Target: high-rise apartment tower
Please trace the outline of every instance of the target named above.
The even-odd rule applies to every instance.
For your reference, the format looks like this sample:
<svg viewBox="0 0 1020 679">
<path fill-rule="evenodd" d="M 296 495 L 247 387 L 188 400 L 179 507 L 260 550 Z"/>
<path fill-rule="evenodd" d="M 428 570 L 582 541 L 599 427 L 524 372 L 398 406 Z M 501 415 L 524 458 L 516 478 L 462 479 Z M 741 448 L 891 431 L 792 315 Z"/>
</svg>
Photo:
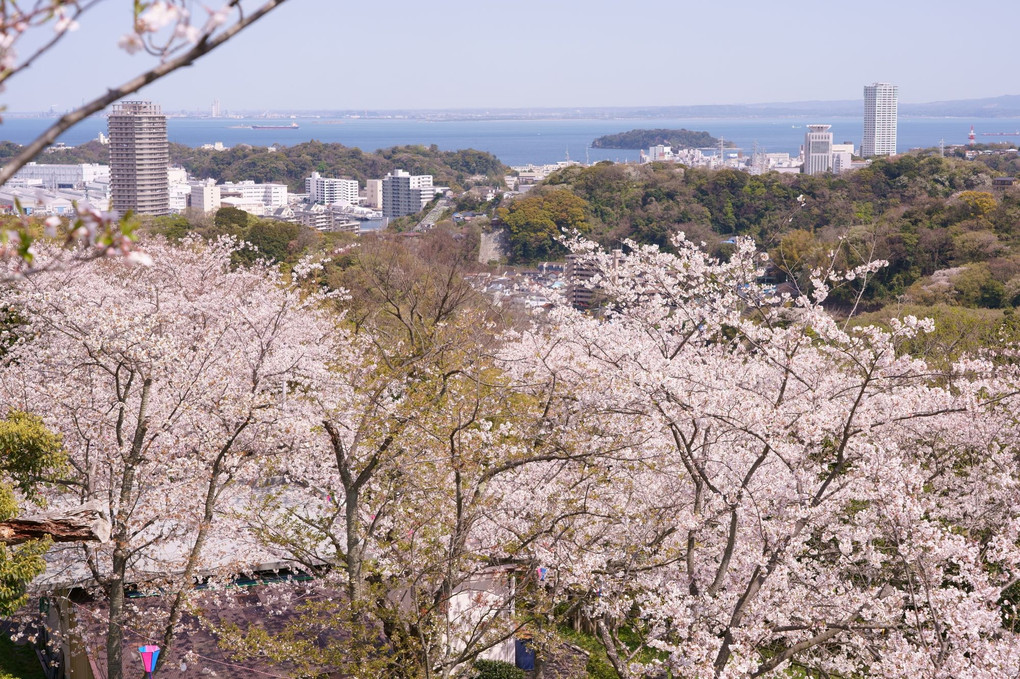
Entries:
<svg viewBox="0 0 1020 679">
<path fill-rule="evenodd" d="M 897 137 L 898 86 L 887 83 L 876 83 L 864 86 L 864 128 L 861 149 L 862 156 L 866 157 L 894 155 L 896 153 Z"/>
<path fill-rule="evenodd" d="M 144 101 L 126 101 L 115 105 L 108 119 L 112 198 L 114 210 L 122 214 L 129 210 L 139 214 L 164 215 L 169 213 L 169 188 L 168 173 L 169 155 L 166 118 L 158 105 Z"/>
</svg>

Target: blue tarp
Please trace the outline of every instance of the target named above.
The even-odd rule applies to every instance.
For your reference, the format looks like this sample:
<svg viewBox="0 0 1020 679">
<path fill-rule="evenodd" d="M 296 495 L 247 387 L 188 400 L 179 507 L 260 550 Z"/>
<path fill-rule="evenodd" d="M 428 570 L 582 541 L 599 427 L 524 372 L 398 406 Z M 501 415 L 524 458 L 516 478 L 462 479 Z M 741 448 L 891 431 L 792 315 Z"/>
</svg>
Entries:
<svg viewBox="0 0 1020 679">
<path fill-rule="evenodd" d="M 534 670 L 535 666 L 535 651 L 529 648 L 527 640 L 517 639 L 515 642 L 515 665 L 520 669 L 528 671 Z"/>
</svg>

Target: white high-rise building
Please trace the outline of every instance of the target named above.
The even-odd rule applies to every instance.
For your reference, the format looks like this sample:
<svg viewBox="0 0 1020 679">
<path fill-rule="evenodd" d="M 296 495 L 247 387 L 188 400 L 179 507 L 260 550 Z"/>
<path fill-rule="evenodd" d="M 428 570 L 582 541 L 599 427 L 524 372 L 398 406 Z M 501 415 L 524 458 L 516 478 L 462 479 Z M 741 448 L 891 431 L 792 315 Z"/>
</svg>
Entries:
<svg viewBox="0 0 1020 679">
<path fill-rule="evenodd" d="M 887 83 L 875 83 L 864 87 L 864 127 L 861 151 L 862 157 L 885 156 L 896 154 L 897 136 L 898 86 Z"/>
<path fill-rule="evenodd" d="M 340 202 L 345 202 L 355 206 L 359 201 L 359 186 L 357 180 L 322 177 L 318 172 L 314 172 L 305 181 L 305 187 L 309 202 L 328 205 Z"/>
<path fill-rule="evenodd" d="M 804 163 L 802 169 L 802 173 L 813 175 L 828 172 L 832 170 L 833 140 L 833 135 L 830 131 L 831 125 L 814 124 L 807 126 L 809 131 L 805 134 L 804 149 Z"/>
</svg>

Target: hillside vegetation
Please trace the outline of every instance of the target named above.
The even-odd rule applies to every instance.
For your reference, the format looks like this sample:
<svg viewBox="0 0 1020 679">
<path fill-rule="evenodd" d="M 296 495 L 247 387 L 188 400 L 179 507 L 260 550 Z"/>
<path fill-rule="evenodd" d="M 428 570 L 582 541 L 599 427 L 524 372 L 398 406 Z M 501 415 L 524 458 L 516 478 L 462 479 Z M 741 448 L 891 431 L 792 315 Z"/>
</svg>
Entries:
<svg viewBox="0 0 1020 679">
<path fill-rule="evenodd" d="M 888 261 L 865 291 L 864 305 L 873 309 L 893 301 L 998 308 L 1020 303 L 1020 191 L 1016 188 L 992 189 L 992 177 L 1017 172 L 1015 156 L 983 156 L 976 161 L 919 154 L 876 161 L 867 168 L 839 176 L 782 175 L 775 172 L 757 176 L 730 169 L 714 171 L 661 163 L 637 166 L 602 163 L 589 167 L 572 166 L 556 173 L 528 195 L 502 207 L 497 213 L 508 229 L 513 259 L 520 262 L 563 256 L 556 238 L 563 228 L 575 229 L 615 248 L 625 238 L 670 249 L 672 236 L 681 230 L 719 256 L 727 253 L 734 236 L 749 236 L 771 255 L 777 278 L 806 287 L 812 270 L 834 257 L 847 267 L 877 259 Z M 836 306 L 851 303 L 836 290 L 829 301 Z"/>
<path fill-rule="evenodd" d="M 328 177 L 349 177 L 364 183 L 366 179 L 380 178 L 395 169 L 402 169 L 414 174 L 432 174 L 436 185 L 459 187 L 470 185 L 474 176 L 484 176 L 487 183 L 501 183 L 503 175 L 510 170 L 491 154 L 476 150 L 440 151 L 437 146 L 400 146 L 369 152 L 340 144 L 312 141 L 292 146 L 277 146 L 273 152 L 269 148 L 243 144 L 221 151 L 197 148 L 170 143 L 171 163 L 184 167 L 192 176 L 220 181 L 285 182 L 292 192 L 304 192 L 304 179 L 314 171 Z M 53 151 L 41 157 L 39 163 L 109 163 L 108 147 L 93 141 L 70 149 Z M 10 142 L 0 142 L 0 164 L 19 152 L 20 146 Z"/>
</svg>

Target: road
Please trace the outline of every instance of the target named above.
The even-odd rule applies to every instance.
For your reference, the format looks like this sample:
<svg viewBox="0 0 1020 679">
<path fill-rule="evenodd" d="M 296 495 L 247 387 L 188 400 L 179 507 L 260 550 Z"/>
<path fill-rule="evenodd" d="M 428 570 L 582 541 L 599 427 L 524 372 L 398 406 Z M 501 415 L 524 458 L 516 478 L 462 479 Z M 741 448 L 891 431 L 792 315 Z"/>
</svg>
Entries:
<svg viewBox="0 0 1020 679">
<path fill-rule="evenodd" d="M 451 201 L 443 196 L 436 204 L 418 224 L 414 227 L 414 231 L 420 232 L 429 230 L 434 227 L 441 214 L 452 206 Z"/>
</svg>

